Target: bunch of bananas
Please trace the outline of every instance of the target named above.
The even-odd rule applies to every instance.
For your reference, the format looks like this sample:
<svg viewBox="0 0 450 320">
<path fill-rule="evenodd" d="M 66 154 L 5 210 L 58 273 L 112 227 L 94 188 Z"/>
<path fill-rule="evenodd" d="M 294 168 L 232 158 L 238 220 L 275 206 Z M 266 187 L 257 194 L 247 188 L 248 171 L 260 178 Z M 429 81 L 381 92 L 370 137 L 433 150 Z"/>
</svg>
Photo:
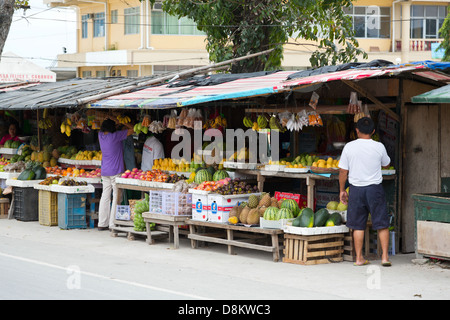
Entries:
<svg viewBox="0 0 450 320">
<path fill-rule="evenodd" d="M 257 122 L 258 126 L 260 129 L 264 129 L 266 128 L 268 124 L 268 121 L 266 117 L 267 116 L 261 115 L 259 117 L 258 115 Z"/>
<path fill-rule="evenodd" d="M 254 127 L 253 126 L 253 121 L 247 116 L 246 115 L 243 119 L 243 123 L 245 127 L 250 128 Z"/>
<path fill-rule="evenodd" d="M 283 128 L 283 127 L 280 122 L 277 116 L 273 115 L 270 119 L 269 122 L 269 126 L 271 130 L 279 130 L 281 132 L 285 132 L 286 130 L 286 128 Z"/>
<path fill-rule="evenodd" d="M 118 123 L 125 124 L 130 123 L 131 121 L 130 117 L 126 116 L 119 115 L 118 114 L 117 119 L 120 122 Z"/>
<path fill-rule="evenodd" d="M 328 119 L 326 125 L 327 130 L 329 136 L 332 141 L 345 141 L 346 135 L 346 127 L 344 122 L 339 119 L 335 117 L 331 117 L 333 118 Z"/>
<path fill-rule="evenodd" d="M 62 123 L 60 127 L 61 131 L 61 133 L 66 134 L 69 138 L 71 134 L 71 127 L 72 123 L 70 119 L 68 118 L 66 118 Z"/>
<path fill-rule="evenodd" d="M 359 112 L 355 114 L 354 117 L 354 121 L 355 123 L 362 118 L 366 116 L 364 112 Z"/>
<path fill-rule="evenodd" d="M 253 122 L 253 124 L 251 128 L 253 131 L 258 131 L 263 128 L 260 128 L 258 122 Z"/>
<path fill-rule="evenodd" d="M 43 119 L 39 120 L 38 125 L 39 128 L 42 129 L 47 129 L 51 127 L 52 127 L 52 123 L 50 119 L 46 116 L 48 116 L 48 110 L 46 107 L 43 112 Z"/>
<path fill-rule="evenodd" d="M 225 117 L 221 117 L 220 115 L 212 119 L 206 120 L 203 126 L 203 129 L 208 129 L 212 128 L 215 129 L 220 127 L 224 127 L 224 129 L 227 125 L 227 121 Z"/>
<path fill-rule="evenodd" d="M 40 120 L 39 119 L 38 126 L 40 129 L 47 129 L 51 127 L 52 127 L 52 123 L 50 119 L 49 118 L 45 118 Z"/>
</svg>

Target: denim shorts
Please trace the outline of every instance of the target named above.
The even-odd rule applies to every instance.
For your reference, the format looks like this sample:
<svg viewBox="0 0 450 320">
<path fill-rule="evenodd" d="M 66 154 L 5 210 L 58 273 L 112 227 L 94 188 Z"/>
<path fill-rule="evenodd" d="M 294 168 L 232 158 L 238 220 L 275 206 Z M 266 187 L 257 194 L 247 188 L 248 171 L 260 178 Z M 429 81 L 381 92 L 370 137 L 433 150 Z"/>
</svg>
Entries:
<svg viewBox="0 0 450 320">
<path fill-rule="evenodd" d="M 388 213 L 386 199 L 384 190 L 381 184 L 372 185 L 361 187 L 350 185 L 349 190 L 349 196 L 347 212 L 347 227 L 354 230 L 365 230 L 369 213 L 371 214 L 372 229 L 376 230 L 388 228 L 389 227 L 390 219 Z"/>
</svg>

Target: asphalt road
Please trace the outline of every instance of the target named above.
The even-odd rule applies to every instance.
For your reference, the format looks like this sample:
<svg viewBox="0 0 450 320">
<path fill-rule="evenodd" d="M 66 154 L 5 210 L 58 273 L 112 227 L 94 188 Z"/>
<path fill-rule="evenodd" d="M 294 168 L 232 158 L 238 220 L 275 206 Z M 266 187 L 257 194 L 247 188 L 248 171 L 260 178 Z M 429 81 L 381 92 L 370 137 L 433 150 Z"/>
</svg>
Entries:
<svg viewBox="0 0 450 320">
<path fill-rule="evenodd" d="M 189 240 L 184 237 L 180 238 L 180 248 L 175 250 L 167 241 L 162 240 L 153 245 L 146 244 L 143 238 L 130 242 L 125 236 L 111 237 L 109 232 L 94 229 L 78 230 L 62 230 L 57 227 L 40 226 L 38 222 L 24 222 L 2 219 L 0 223 L 0 300 L 143 300 L 189 301 L 218 300 L 224 301 L 265 300 L 345 300 L 349 299 L 406 300 L 448 300 L 450 296 L 450 270 L 434 264 L 419 265 L 412 262 L 414 254 L 392 256 L 393 267 L 381 268 L 379 260 L 372 261 L 368 266 L 356 267 L 350 262 L 335 263 L 311 266 L 305 266 L 273 261 L 270 253 L 240 249 L 236 249 L 237 255 L 228 255 L 226 246 L 216 245 L 192 249 Z"/>
</svg>

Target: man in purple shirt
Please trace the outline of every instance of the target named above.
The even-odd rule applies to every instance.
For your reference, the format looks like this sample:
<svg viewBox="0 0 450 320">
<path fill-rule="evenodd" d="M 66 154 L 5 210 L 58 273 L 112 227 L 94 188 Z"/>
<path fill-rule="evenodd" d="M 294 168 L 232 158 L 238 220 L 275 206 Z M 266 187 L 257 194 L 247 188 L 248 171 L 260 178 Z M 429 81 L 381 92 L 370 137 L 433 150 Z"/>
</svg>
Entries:
<svg viewBox="0 0 450 320">
<path fill-rule="evenodd" d="M 101 169 L 103 190 L 99 206 L 99 213 L 98 230 L 107 230 L 114 226 L 114 222 L 116 206 L 118 202 L 118 192 L 115 180 L 124 170 L 123 147 L 122 141 L 126 139 L 129 135 L 133 134 L 132 126 L 128 124 L 126 130 L 116 131 L 116 124 L 112 119 L 108 119 L 102 122 L 101 128 L 98 134 L 99 142 L 102 153 L 102 160 Z M 111 192 L 113 195 L 112 207 L 111 204 Z"/>
</svg>

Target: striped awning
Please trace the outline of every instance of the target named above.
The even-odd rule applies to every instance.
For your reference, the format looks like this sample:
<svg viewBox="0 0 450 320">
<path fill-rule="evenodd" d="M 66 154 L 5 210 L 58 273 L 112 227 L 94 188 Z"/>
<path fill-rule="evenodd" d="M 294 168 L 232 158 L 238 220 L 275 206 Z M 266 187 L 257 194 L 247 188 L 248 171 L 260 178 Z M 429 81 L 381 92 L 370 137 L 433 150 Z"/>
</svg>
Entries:
<svg viewBox="0 0 450 320">
<path fill-rule="evenodd" d="M 124 108 L 163 109 L 196 105 L 215 101 L 234 100 L 273 94 L 288 91 L 308 85 L 340 80 L 359 80 L 369 78 L 385 76 L 394 76 L 404 72 L 411 72 L 418 71 L 426 67 L 419 64 L 417 65 L 405 65 L 380 68 L 360 69 L 351 69 L 335 72 L 326 73 L 295 79 L 286 80 L 292 75 L 298 71 L 282 71 L 258 77 L 239 79 L 215 85 L 199 86 L 178 86 L 172 87 L 171 84 L 160 85 L 128 93 L 116 95 L 90 104 L 90 108 Z"/>
</svg>

